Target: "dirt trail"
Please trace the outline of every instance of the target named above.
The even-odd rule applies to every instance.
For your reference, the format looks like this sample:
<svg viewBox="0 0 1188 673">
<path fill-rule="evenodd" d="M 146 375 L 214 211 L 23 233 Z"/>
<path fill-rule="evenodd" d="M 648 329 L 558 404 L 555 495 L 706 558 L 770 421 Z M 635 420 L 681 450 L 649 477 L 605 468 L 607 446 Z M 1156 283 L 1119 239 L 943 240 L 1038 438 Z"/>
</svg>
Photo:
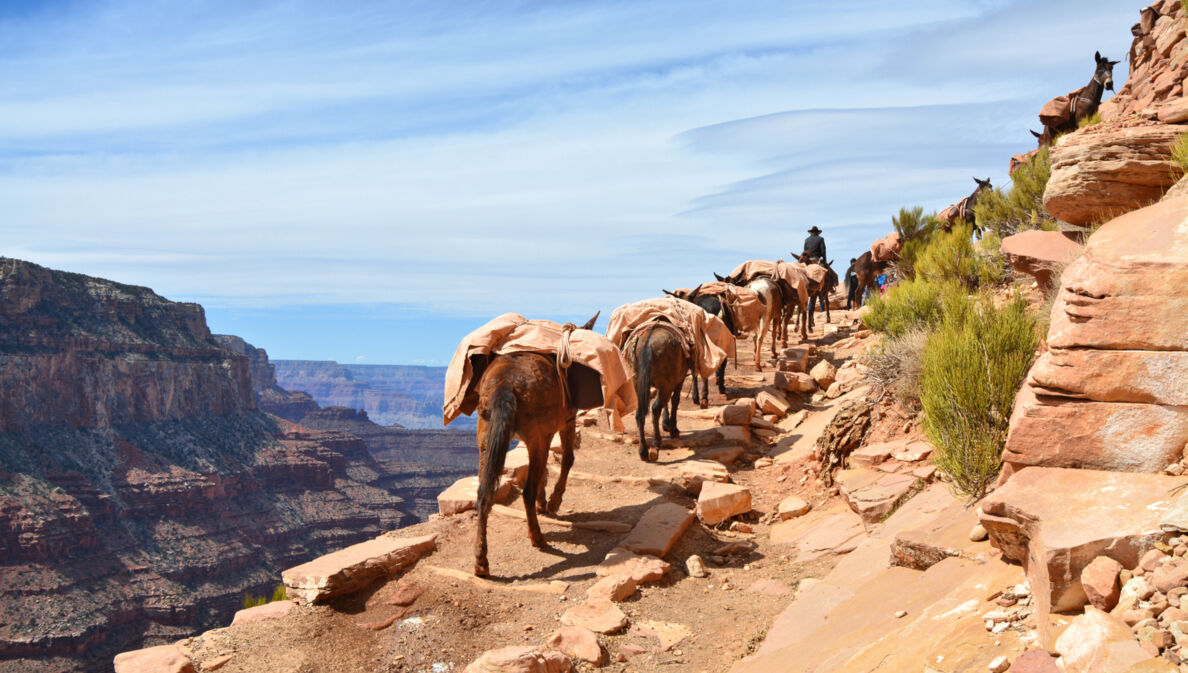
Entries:
<svg viewBox="0 0 1188 673">
<path fill-rule="evenodd" d="M 401 577 L 326 605 L 295 608 L 287 618 L 210 631 L 186 645 L 199 669 L 232 654 L 219 670 L 231 673 L 398 671 L 459 671 L 486 650 L 511 645 L 541 645 L 560 624 L 561 614 L 582 601 L 600 563 L 625 534 L 572 528 L 563 522 L 612 521 L 633 526 L 652 505 L 669 502 L 694 510 L 697 500 L 676 482 L 675 474 L 682 464 L 722 450 L 721 442 L 710 442 L 712 422 L 689 401 L 687 384 L 680 417 L 683 438 L 667 442 L 657 464 L 639 462 L 632 439 L 598 425 L 582 427 L 582 441 L 558 520 L 541 519 L 550 550 L 529 546 L 524 521 L 503 511 L 492 514 L 489 525 L 491 582 L 471 579 L 475 512 L 437 519 L 398 532 L 400 537 L 437 533 L 437 549 Z M 770 443 L 757 438 L 739 460 L 727 464 L 733 482 L 751 489 L 754 511 L 712 528 L 695 520 L 666 558 L 674 568 L 660 583 L 647 584 L 620 605 L 631 624 L 619 634 L 598 636 L 609 659 L 601 671 L 727 671 L 742 657 L 755 653 L 776 616 L 791 602 L 802 579 L 823 577 L 837 562 L 836 554 L 799 554 L 789 542 L 832 516 L 850 515 L 847 506 L 810 477 L 809 450 L 839 400 L 790 394 L 793 408 Z M 739 342 L 738 365 L 728 365 L 726 397 L 711 391 L 711 406 L 753 395 L 774 380 L 775 366 L 754 372 L 750 343 Z M 841 313 L 826 335 L 822 320 L 808 342 L 818 348 L 813 360 L 826 359 L 839 366 L 865 349 L 868 341 L 851 338 L 852 315 Z M 773 514 L 779 501 L 794 493 L 814 506 L 812 515 L 781 524 Z M 411 583 L 424 591 L 408 609 L 389 604 L 399 589 Z M 709 577 L 693 578 L 685 572 L 684 561 L 695 553 L 707 561 Z M 717 550 L 732 542 L 749 543 L 750 551 L 721 555 Z M 518 496 L 507 505 L 522 513 L 523 504 Z M 594 670 L 591 664 L 578 663 L 577 670 Z M 551 464 L 551 482 L 558 472 Z"/>
</svg>

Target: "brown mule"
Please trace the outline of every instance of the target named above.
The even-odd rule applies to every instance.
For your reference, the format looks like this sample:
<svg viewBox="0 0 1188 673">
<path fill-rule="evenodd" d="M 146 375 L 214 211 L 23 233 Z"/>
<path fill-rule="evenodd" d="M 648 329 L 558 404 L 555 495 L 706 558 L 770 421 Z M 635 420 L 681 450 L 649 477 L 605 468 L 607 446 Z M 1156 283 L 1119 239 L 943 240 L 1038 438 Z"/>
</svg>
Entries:
<svg viewBox="0 0 1188 673">
<path fill-rule="evenodd" d="M 577 408 L 572 406 L 555 357 L 538 353 L 524 352 L 496 356 L 486 368 L 478 385 L 477 439 L 479 450 L 479 483 L 476 505 L 478 517 L 474 547 L 475 555 L 474 575 L 482 577 L 490 575 L 487 554 L 487 522 L 510 443 L 514 437 L 526 443 L 529 456 L 529 468 L 523 496 L 529 536 L 533 546 L 546 549 L 547 545 L 540 528 L 536 512 L 554 513 L 559 509 L 574 458 Z M 562 446 L 561 471 L 551 497 L 545 501 L 549 447 L 553 436 L 559 432 Z M 591 329 L 597 316 L 579 329 Z"/>
<path fill-rule="evenodd" d="M 855 273 L 858 287 L 857 291 L 859 304 L 862 305 L 862 297 L 866 289 L 877 292 L 876 278 L 891 266 L 892 261 L 875 262 L 870 251 L 866 251 L 859 256 L 851 266 Z"/>
<path fill-rule="evenodd" d="M 636 384 L 636 392 L 638 404 L 635 414 L 639 436 L 639 457 L 645 461 L 657 460 L 662 441 L 660 433 L 660 420 L 663 415 L 663 425 L 672 437 L 680 437 L 677 425 L 677 409 L 684 380 L 694 363 L 687 355 L 683 339 L 672 329 L 653 323 L 639 328 L 627 341 L 625 354 L 631 366 Z M 659 392 L 651 410 L 655 440 L 655 453 L 649 448 L 644 427 L 647 414 L 647 404 L 653 387 Z"/>
</svg>

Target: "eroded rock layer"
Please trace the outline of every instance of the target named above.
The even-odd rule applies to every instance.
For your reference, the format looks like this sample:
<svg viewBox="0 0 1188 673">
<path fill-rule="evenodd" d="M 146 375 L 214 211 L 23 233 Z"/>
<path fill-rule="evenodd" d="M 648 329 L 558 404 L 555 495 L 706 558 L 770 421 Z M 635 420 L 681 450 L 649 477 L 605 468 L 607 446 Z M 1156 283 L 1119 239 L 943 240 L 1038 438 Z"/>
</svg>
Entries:
<svg viewBox="0 0 1188 673">
<path fill-rule="evenodd" d="M 1146 472 L 1155 472 L 1180 459 L 1188 439 L 1188 292 L 1188 197 L 1177 197 L 1112 220 L 1090 238 L 1085 254 L 1068 266 L 1062 277 L 1062 286 L 1052 310 L 1047 351 L 1036 360 L 1016 405 L 1004 456 L 1008 470 L 1026 465 Z"/>
<path fill-rule="evenodd" d="M 0 257 L 0 671 L 109 670 L 114 652 L 173 639 L 225 622 L 248 594 L 270 594 L 284 568 L 411 522 L 384 467 L 374 460 L 361 439 L 347 433 L 309 430 L 272 418 L 257 408 L 248 353 L 225 349 L 210 335 L 200 305 L 173 303 L 147 290 Z"/>
</svg>

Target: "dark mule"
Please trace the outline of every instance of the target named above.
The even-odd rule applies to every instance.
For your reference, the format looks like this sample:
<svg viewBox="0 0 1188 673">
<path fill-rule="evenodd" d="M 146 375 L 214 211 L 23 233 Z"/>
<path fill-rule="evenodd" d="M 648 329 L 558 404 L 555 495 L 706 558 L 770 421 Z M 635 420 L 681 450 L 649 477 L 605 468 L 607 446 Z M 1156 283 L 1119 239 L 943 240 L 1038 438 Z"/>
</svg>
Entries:
<svg viewBox="0 0 1188 673">
<path fill-rule="evenodd" d="M 738 336 L 733 317 L 728 305 L 722 299 L 721 295 L 707 294 L 700 294 L 701 285 L 687 293 L 679 291 L 675 293 L 663 290 L 665 294 L 693 303 L 712 315 L 721 319 L 733 336 Z M 702 408 L 707 408 L 709 403 L 709 379 L 702 380 L 699 392 L 697 367 L 692 367 L 692 400 Z M 725 395 L 726 391 L 724 383 L 726 364 L 725 359 L 716 371 L 716 380 L 718 392 Z"/>
<path fill-rule="evenodd" d="M 877 291 L 876 278 L 891 266 L 891 261 L 874 262 L 869 250 L 860 255 L 850 267 L 855 273 L 859 306 L 863 303 L 862 299 L 866 289 Z"/>
<path fill-rule="evenodd" d="M 1039 134 L 1032 132 L 1038 139 L 1039 147 L 1049 146 L 1059 135 L 1077 130 L 1081 122 L 1097 113 L 1105 90 L 1114 91 L 1112 70 L 1119 61 L 1111 61 L 1096 51 L 1095 56 L 1095 73 L 1087 85 L 1071 93 L 1066 97 L 1058 97 L 1045 105 L 1039 116 L 1045 132 Z"/>
<path fill-rule="evenodd" d="M 681 391 L 686 374 L 696 365 L 687 354 L 684 338 L 676 328 L 666 323 L 655 322 L 636 328 L 625 344 L 624 353 L 632 369 L 636 385 L 637 401 L 636 418 L 639 435 L 639 457 L 645 461 L 657 460 L 662 441 L 660 429 L 662 415 L 664 428 L 673 437 L 680 437 L 677 425 L 677 411 Z M 657 391 L 657 398 L 651 407 L 655 445 L 654 454 L 649 448 L 644 428 L 648 404 L 653 386 Z"/>
<path fill-rule="evenodd" d="M 487 521 L 510 443 L 514 437 L 526 443 L 529 456 L 529 469 L 523 496 L 529 535 L 532 545 L 539 548 L 548 547 L 538 524 L 537 512 L 556 512 L 560 505 L 574 456 L 577 405 L 568 392 L 589 387 L 579 386 L 577 378 L 597 372 L 581 366 L 572 366 L 561 374 L 555 357 L 532 352 L 497 355 L 486 366 L 478 386 L 477 438 L 479 449 L 479 483 L 476 505 L 478 520 L 474 547 L 476 576 L 485 577 L 490 573 L 487 555 Z M 547 461 L 552 436 L 559 432 L 562 446 L 561 472 L 551 496 L 546 503 Z M 598 314 L 579 329 L 591 329 Z"/>
<path fill-rule="evenodd" d="M 974 209 L 982 194 L 992 188 L 990 179 L 982 180 L 975 177 L 973 179 L 977 185 L 974 191 L 968 196 L 942 211 L 938 214 L 938 218 L 941 222 L 941 229 L 946 232 L 950 232 L 954 224 L 961 222 L 967 222 L 973 226 L 975 234 L 980 238 L 982 233 L 981 229 L 977 226 Z"/>
</svg>

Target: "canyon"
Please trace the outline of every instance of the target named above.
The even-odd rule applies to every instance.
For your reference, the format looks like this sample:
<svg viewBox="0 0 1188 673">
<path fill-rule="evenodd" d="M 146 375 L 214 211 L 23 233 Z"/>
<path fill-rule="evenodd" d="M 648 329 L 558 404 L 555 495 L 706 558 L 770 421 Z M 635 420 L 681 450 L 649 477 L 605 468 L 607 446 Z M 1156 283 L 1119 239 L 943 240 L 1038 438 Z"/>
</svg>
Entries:
<svg viewBox="0 0 1188 673">
<path fill-rule="evenodd" d="M 420 440 L 420 449 L 404 454 L 400 437 L 387 437 L 383 458 L 372 456 L 363 437 L 334 428 L 339 411 L 322 409 L 308 396 L 278 387 L 265 353 L 235 337 L 211 335 L 201 305 L 169 301 L 146 288 L 50 269 L 16 259 L 0 258 L 0 541 L 0 671 L 107 671 L 117 651 L 172 639 L 224 622 L 250 594 L 272 594 L 280 569 L 421 519 L 442 484 L 454 480 L 467 460 L 456 447 L 444 470 L 416 459 L 434 460 L 442 446 L 459 444 L 465 432 Z M 390 430 L 370 423 L 364 415 L 348 425 L 381 436 Z M 312 414 L 326 420 L 307 427 L 285 419 Z"/>
</svg>

